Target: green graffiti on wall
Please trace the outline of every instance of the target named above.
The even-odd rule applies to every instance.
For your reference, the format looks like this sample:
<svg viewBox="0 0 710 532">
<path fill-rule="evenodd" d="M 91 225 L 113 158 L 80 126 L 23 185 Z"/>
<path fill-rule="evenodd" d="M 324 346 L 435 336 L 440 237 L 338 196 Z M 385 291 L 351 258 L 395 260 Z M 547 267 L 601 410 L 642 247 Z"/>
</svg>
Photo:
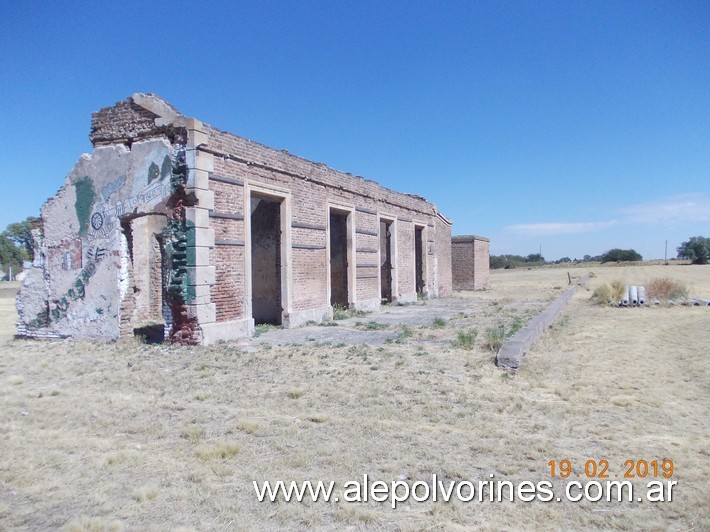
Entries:
<svg viewBox="0 0 710 532">
<path fill-rule="evenodd" d="M 67 313 L 71 301 L 76 301 L 85 297 L 85 288 L 89 281 L 96 271 L 98 263 L 92 261 L 83 268 L 71 287 L 61 298 L 53 300 L 50 304 L 48 300 L 46 310 L 39 312 L 35 318 L 28 324 L 30 328 L 43 328 L 49 326 L 52 322 L 56 322 L 65 317 Z"/>
<path fill-rule="evenodd" d="M 96 196 L 90 176 L 84 176 L 74 181 L 75 192 L 76 194 L 75 207 L 80 229 L 79 230 L 80 235 L 85 236 L 89 225 L 89 220 L 91 212 Z"/>
</svg>

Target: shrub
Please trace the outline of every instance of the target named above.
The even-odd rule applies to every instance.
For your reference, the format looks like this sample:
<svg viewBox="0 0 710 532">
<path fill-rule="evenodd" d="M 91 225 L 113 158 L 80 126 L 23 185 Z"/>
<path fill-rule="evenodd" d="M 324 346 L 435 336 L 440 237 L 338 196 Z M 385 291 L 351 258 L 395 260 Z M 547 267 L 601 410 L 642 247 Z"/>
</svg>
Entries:
<svg viewBox="0 0 710 532">
<path fill-rule="evenodd" d="M 646 284 L 647 296 L 649 300 L 657 299 L 662 302 L 667 302 L 675 299 L 684 298 L 688 298 L 689 291 L 686 285 L 670 278 L 657 278 L 651 280 Z"/>
<path fill-rule="evenodd" d="M 613 301 L 611 288 L 608 284 L 604 283 L 596 288 L 592 294 L 591 299 L 599 304 L 604 305 L 608 304 Z"/>
<path fill-rule="evenodd" d="M 620 280 L 614 280 L 609 284 L 605 283 L 596 288 L 591 297 L 591 299 L 599 304 L 603 305 L 612 303 L 615 304 L 621 300 L 626 286 Z"/>
<path fill-rule="evenodd" d="M 484 346 L 490 349 L 493 353 L 497 354 L 505 340 L 506 336 L 505 325 L 500 325 L 496 327 L 491 327 L 487 328 L 484 334 Z"/>
<path fill-rule="evenodd" d="M 622 299 L 625 289 L 625 284 L 618 280 L 613 280 L 610 285 L 612 298 L 613 302 L 618 302 Z"/>
<path fill-rule="evenodd" d="M 458 346 L 464 349 L 469 350 L 473 350 L 478 333 L 477 329 L 473 328 L 466 331 L 459 331 L 457 334 L 457 342 Z"/>
<path fill-rule="evenodd" d="M 395 343 L 401 344 L 407 339 L 414 335 L 414 329 L 407 325 L 402 325 L 399 333 L 396 339 L 395 338 Z"/>
<path fill-rule="evenodd" d="M 446 325 L 446 320 L 440 317 L 435 317 L 432 324 L 432 328 L 444 328 Z"/>
</svg>

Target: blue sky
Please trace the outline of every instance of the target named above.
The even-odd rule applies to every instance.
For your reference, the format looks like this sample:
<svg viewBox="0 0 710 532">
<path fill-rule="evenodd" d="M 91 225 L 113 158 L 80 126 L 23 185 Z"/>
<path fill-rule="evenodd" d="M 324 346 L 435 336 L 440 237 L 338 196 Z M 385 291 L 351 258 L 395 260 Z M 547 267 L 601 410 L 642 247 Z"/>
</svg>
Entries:
<svg viewBox="0 0 710 532">
<path fill-rule="evenodd" d="M 247 138 L 374 180 L 392 189 L 424 195 L 454 222 L 454 233 L 489 236 L 493 255 L 542 253 L 548 259 L 598 254 L 613 247 L 634 248 L 646 258 L 662 258 L 666 239 L 670 257 L 681 240 L 710 233 L 710 2 L 681 0 L 670 2 L 530 2 L 342 2 L 338 1 L 180 2 L 5 2 L 0 24 L 0 228 L 38 213 L 42 203 L 56 192 L 82 152 L 89 152 L 90 113 L 140 91 L 158 93 L 185 114 Z"/>
</svg>

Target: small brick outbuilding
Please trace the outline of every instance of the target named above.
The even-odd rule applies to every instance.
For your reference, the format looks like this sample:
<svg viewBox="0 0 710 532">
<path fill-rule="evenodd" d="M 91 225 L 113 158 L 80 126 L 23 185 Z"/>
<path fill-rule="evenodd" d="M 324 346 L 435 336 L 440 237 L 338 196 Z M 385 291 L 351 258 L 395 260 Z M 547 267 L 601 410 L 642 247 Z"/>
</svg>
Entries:
<svg viewBox="0 0 710 532">
<path fill-rule="evenodd" d="M 182 114 L 156 95 L 136 94 L 93 114 L 91 135 L 94 152 L 82 156 L 55 197 L 47 201 L 41 211 L 42 227 L 36 235 L 37 256 L 17 298 L 19 337 L 67 337 L 112 340 L 141 333 L 161 341 L 201 344 L 251 335 L 256 323 L 271 323 L 291 327 L 331 318 L 335 306 L 375 311 L 383 301 L 411 302 L 420 297 L 448 296 L 452 291 L 451 224 L 433 204 L 418 196 L 396 192 L 362 179 L 222 131 Z"/>
<path fill-rule="evenodd" d="M 490 278 L 489 239 L 481 236 L 472 235 L 452 236 L 452 285 L 454 290 L 481 290 L 487 288 Z"/>
</svg>

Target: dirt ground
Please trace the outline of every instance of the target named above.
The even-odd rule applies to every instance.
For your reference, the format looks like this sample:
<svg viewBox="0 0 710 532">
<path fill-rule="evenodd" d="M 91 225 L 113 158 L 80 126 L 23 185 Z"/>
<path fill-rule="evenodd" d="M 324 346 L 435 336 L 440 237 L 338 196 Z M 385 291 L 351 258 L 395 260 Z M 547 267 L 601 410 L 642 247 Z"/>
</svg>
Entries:
<svg viewBox="0 0 710 532">
<path fill-rule="evenodd" d="M 408 306 L 384 308 L 380 313 L 352 317 L 333 326 L 312 326 L 292 331 L 264 328 L 258 338 L 202 348 L 142 344 L 137 341 L 106 344 L 12 340 L 16 285 L 0 284 L 0 529 L 136 530 L 353 529 L 549 529 L 710 530 L 709 401 L 710 307 L 618 308 L 594 305 L 589 299 L 593 289 L 605 280 L 641 284 L 659 276 L 685 282 L 691 295 L 710 299 L 710 267 L 676 265 L 588 266 L 577 268 L 494 271 L 489 290 Z M 430 482 L 434 473 L 442 482 L 505 480 L 515 483 L 550 481 L 559 497 L 568 481 L 584 479 L 585 462 L 607 460 L 609 480 L 623 480 L 626 460 L 674 461 L 672 502 L 551 502 L 406 501 L 393 510 L 389 502 L 258 502 L 252 481 L 335 481 L 337 496 L 351 480 Z M 594 272 L 586 289 L 580 289 L 552 329 L 523 360 L 522 368 L 514 375 L 496 369 L 485 331 L 517 328 L 567 288 L 567 271 L 575 278 Z M 551 478 L 549 461 L 571 460 L 574 471 L 569 479 Z M 459 335 L 476 330 L 475 345 L 469 350 Z M 665 478 L 633 479 L 638 494 L 651 481 Z"/>
</svg>

